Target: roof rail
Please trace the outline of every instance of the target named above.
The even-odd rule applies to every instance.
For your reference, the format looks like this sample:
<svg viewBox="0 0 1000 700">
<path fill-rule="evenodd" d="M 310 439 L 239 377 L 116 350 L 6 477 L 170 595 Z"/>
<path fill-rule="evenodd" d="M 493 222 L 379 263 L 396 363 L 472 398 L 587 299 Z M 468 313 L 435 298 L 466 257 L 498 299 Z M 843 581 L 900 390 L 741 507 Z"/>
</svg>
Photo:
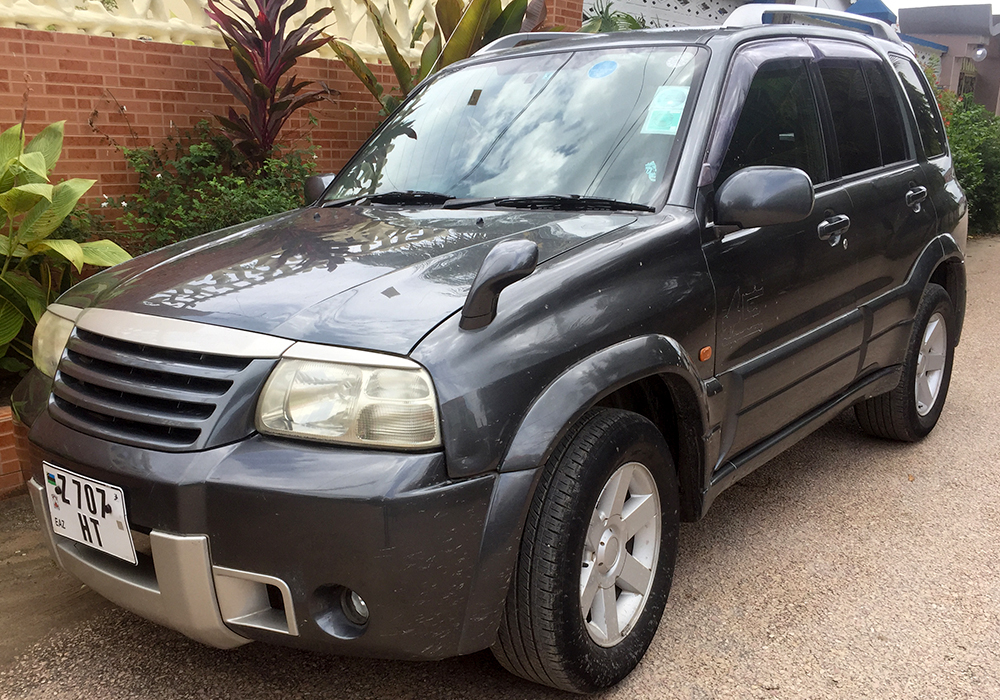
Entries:
<svg viewBox="0 0 1000 700">
<path fill-rule="evenodd" d="M 722 26 L 727 27 L 745 27 L 769 24 L 782 24 L 793 23 L 788 15 L 817 19 L 845 29 L 863 32 L 897 44 L 904 45 L 894 29 L 880 20 L 856 14 L 831 10 L 824 8 L 783 4 L 750 3 L 740 6 L 731 12 Z"/>
<path fill-rule="evenodd" d="M 580 39 L 593 36 L 592 34 L 571 32 L 520 32 L 501 37 L 476 51 L 473 55 L 476 56 L 499 51 L 525 45 L 560 39 Z"/>
</svg>

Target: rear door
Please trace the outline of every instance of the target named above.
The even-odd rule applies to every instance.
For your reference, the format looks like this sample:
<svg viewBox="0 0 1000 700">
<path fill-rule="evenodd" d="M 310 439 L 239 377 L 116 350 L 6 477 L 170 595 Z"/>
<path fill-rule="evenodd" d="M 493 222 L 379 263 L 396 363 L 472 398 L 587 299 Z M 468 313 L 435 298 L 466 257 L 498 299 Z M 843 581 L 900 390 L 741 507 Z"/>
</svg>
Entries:
<svg viewBox="0 0 1000 700">
<path fill-rule="evenodd" d="M 917 157 L 911 124 L 904 111 L 900 86 L 883 59 L 867 47 L 845 42 L 814 40 L 810 41 L 824 57 L 816 63 L 831 119 L 831 170 L 836 180 L 850 193 L 854 214 L 848 239 L 859 260 L 855 293 L 858 305 L 876 300 L 902 285 L 921 247 L 932 237 L 936 224 L 935 210 L 928 196 L 933 186 Z M 899 314 L 892 315 L 877 313 L 882 304 L 876 301 L 872 309 L 865 308 L 866 338 L 858 369 L 862 374 L 895 361 L 896 347 L 907 332 L 896 328 Z"/>
</svg>

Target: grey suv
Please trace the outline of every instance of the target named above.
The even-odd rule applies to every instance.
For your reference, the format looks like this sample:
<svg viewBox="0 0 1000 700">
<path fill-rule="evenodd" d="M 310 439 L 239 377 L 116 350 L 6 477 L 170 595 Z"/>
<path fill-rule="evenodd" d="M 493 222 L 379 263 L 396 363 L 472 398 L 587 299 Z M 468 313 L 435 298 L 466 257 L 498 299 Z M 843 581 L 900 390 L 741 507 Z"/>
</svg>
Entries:
<svg viewBox="0 0 1000 700">
<path fill-rule="evenodd" d="M 28 430 L 34 504 L 56 562 L 109 600 L 209 645 L 232 648 L 252 640 L 353 655 L 431 660 L 491 648 L 505 668 L 534 681 L 581 693 L 610 686 L 633 670 L 653 638 L 671 585 L 680 520 L 699 520 L 722 491 L 851 405 L 863 431 L 885 438 L 914 441 L 929 433 L 941 414 L 964 313 L 966 210 L 933 94 L 908 49 L 887 26 L 871 21 L 858 33 L 824 11 L 759 4 L 736 11 L 727 26 L 600 35 L 510 36 L 424 82 L 377 131 L 311 206 L 171 246 L 89 278 L 53 304 L 37 326 L 34 368 L 14 393 L 14 411 Z M 827 26 L 777 23 L 797 11 Z"/>
</svg>

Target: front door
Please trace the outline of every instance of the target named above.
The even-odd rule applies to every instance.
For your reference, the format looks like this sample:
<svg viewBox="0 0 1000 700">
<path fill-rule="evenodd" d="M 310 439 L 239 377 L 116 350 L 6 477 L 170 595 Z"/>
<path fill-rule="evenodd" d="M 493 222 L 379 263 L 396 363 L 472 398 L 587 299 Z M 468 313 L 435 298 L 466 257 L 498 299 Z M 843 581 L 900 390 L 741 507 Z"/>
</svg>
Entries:
<svg viewBox="0 0 1000 700">
<path fill-rule="evenodd" d="M 809 68 L 809 58 L 775 58 L 761 63 L 752 79 L 713 185 L 718 188 L 728 176 L 742 168 L 755 165 L 795 166 L 809 174 L 817 190 L 813 215 L 798 223 L 721 232 L 705 244 L 705 253 L 716 288 L 718 304 L 716 373 L 729 395 L 720 459 L 733 456 L 832 397 L 855 378 L 863 328 L 856 304 L 856 256 L 850 244 L 853 205 L 845 189 L 829 180 L 824 133 L 816 93 L 816 77 Z"/>
</svg>

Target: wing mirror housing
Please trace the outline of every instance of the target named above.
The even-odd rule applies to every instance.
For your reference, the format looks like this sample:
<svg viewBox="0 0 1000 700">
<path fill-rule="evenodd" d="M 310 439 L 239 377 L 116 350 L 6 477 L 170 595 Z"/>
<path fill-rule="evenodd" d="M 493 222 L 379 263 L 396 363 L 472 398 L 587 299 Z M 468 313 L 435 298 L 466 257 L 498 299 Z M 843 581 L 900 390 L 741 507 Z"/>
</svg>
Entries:
<svg viewBox="0 0 1000 700">
<path fill-rule="evenodd" d="M 304 200 L 307 204 L 311 204 L 319 200 L 329 185 L 336 177 L 336 173 L 327 173 L 329 174 L 314 175 L 307 178 L 304 183 Z"/>
<path fill-rule="evenodd" d="M 767 166 L 752 166 L 740 170 L 728 177 L 715 194 L 715 223 L 719 225 L 734 225 L 740 228 L 748 228 L 798 222 L 808 217 L 813 211 L 815 196 L 813 185 L 809 176 L 798 168 Z"/>
</svg>

